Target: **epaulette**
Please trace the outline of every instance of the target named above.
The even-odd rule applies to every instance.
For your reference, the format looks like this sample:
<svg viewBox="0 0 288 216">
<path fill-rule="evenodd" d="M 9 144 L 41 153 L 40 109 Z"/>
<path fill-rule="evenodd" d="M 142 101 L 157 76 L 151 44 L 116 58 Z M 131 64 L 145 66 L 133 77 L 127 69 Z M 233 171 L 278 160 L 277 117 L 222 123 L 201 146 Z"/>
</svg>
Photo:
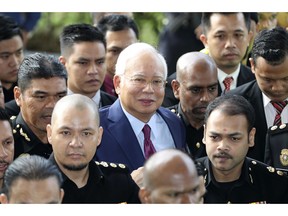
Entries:
<svg viewBox="0 0 288 216">
<path fill-rule="evenodd" d="M 12 120 L 16 119 L 16 116 L 12 116 L 11 115 L 10 120 Z"/>
<path fill-rule="evenodd" d="M 275 126 L 277 125 L 272 126 L 269 128 L 267 133 L 271 135 L 277 134 L 279 133 L 288 132 L 288 124 L 286 123 L 287 124 L 282 124 L 279 126 Z"/>
<path fill-rule="evenodd" d="M 23 130 L 22 127 L 21 128 L 19 124 L 17 124 L 15 128 L 13 130 L 13 134 L 17 134 L 17 133 L 21 136 L 23 136 L 26 141 L 30 142 L 31 140 L 28 136 Z"/>
<path fill-rule="evenodd" d="M 274 173 L 280 176 L 286 175 L 285 174 L 283 171 L 279 170 L 278 170 L 275 168 L 271 166 L 269 166 L 263 163 L 258 162 L 254 160 L 252 160 L 251 163 L 252 166 L 249 166 L 249 170 L 250 172 L 252 168 L 253 170 L 253 167 L 257 166 L 258 164 L 262 164 L 263 167 L 263 165 L 266 166 L 267 171 L 271 173 Z M 251 175 L 250 178 L 252 178 Z"/>
<path fill-rule="evenodd" d="M 172 108 L 169 110 L 180 118 L 180 114 L 179 113 L 175 108 Z"/>
<path fill-rule="evenodd" d="M 127 168 L 124 164 L 118 163 L 109 163 L 104 161 L 98 162 L 100 161 L 95 161 L 95 163 L 99 166 L 108 167 L 106 168 L 110 167 L 114 168 L 127 169 Z"/>
</svg>

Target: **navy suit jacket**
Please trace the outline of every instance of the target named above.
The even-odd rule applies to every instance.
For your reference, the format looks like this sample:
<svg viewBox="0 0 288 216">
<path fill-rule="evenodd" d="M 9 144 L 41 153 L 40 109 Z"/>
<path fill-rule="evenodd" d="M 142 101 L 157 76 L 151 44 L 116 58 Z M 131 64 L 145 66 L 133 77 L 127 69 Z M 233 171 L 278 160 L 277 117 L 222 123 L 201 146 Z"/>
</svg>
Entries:
<svg viewBox="0 0 288 216">
<path fill-rule="evenodd" d="M 262 93 L 256 81 L 256 80 L 250 82 L 228 92 L 226 94 L 232 94 L 240 95 L 247 99 L 251 104 L 253 107 L 255 111 L 255 121 L 254 126 L 256 129 L 255 139 L 255 143 L 254 147 L 250 147 L 248 153 L 248 157 L 249 157 L 253 158 L 262 162 L 264 162 L 265 144 L 266 140 L 267 128 L 267 124 L 264 110 L 263 103 Z"/>
<path fill-rule="evenodd" d="M 117 163 L 122 163 L 128 166 L 131 172 L 136 169 L 144 165 L 145 159 L 142 151 L 136 136 L 130 124 L 128 119 L 124 113 L 120 104 L 119 98 L 111 106 L 105 107 L 99 110 L 100 116 L 100 124 L 103 128 L 103 134 L 101 143 L 96 152 L 94 159 L 98 161 L 103 161 Z M 175 146 L 178 149 L 185 151 L 185 140 L 186 134 L 184 125 L 181 121 L 176 115 L 166 108 L 160 107 L 157 111 L 161 116 L 167 124 L 170 130 L 172 136 L 174 140 Z"/>
</svg>

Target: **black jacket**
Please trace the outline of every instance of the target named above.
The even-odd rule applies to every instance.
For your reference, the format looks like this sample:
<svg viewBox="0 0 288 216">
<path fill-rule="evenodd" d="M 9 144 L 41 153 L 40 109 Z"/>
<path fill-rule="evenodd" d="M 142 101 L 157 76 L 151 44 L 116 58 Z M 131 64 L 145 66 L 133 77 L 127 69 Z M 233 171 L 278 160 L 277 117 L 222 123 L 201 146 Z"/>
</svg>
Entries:
<svg viewBox="0 0 288 216">
<path fill-rule="evenodd" d="M 275 168 L 269 166 L 261 162 L 254 160 L 250 158 L 246 157 L 242 168 L 242 172 L 240 177 L 237 181 L 228 183 L 222 183 L 216 182 L 211 168 L 211 164 L 208 157 L 204 157 L 197 160 L 197 163 L 201 162 L 201 165 L 204 165 L 206 173 L 204 177 L 205 179 L 205 184 L 207 192 L 204 198 L 204 203 L 247 203 L 245 204 L 254 203 L 288 203 L 288 177 L 280 171 L 276 171 Z"/>
</svg>

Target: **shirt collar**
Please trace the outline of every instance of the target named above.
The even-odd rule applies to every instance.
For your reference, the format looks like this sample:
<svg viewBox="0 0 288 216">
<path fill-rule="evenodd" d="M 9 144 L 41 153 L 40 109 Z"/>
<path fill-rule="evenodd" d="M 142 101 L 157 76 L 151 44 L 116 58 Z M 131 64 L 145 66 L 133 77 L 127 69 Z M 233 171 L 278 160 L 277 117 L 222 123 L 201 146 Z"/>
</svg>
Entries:
<svg viewBox="0 0 288 216">
<path fill-rule="evenodd" d="M 100 98 L 101 100 L 100 90 L 98 90 L 95 95 L 91 98 L 97 105 L 99 108 L 101 104 L 99 103 L 101 103 Z M 72 92 L 68 87 L 67 90 L 67 95 L 70 95 L 75 93 L 73 92 Z"/>
<path fill-rule="evenodd" d="M 223 82 L 224 80 L 227 76 L 232 77 L 234 78 L 232 79 L 236 82 L 233 83 L 236 83 L 238 77 L 240 72 L 240 64 L 239 64 L 236 70 L 232 73 L 228 75 L 228 74 L 221 70 L 222 69 L 217 68 L 218 74 L 218 79 L 220 84 L 223 90 L 224 86 Z"/>
</svg>

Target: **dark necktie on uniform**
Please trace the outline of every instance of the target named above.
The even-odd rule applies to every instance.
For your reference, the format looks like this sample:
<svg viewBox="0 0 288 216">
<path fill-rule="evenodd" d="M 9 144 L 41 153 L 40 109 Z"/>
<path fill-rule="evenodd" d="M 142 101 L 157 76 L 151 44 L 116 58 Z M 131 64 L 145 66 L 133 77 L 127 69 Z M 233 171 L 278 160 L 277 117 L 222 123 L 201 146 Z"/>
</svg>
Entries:
<svg viewBox="0 0 288 216">
<path fill-rule="evenodd" d="M 224 89 L 225 92 L 230 90 L 230 87 L 233 80 L 233 77 L 226 77 L 223 82 L 224 86 L 225 86 L 225 91 Z"/>
<path fill-rule="evenodd" d="M 151 140 L 150 139 L 151 129 L 148 124 L 145 124 L 145 125 L 142 130 L 144 134 L 144 150 L 145 158 L 148 159 L 152 154 L 156 152 L 156 151 Z"/>
<path fill-rule="evenodd" d="M 273 125 L 277 125 L 278 126 L 282 124 L 281 121 L 281 114 L 286 105 L 287 105 L 288 101 L 284 101 L 276 102 L 271 101 L 271 102 L 274 107 L 276 111 L 276 114 Z"/>
</svg>

